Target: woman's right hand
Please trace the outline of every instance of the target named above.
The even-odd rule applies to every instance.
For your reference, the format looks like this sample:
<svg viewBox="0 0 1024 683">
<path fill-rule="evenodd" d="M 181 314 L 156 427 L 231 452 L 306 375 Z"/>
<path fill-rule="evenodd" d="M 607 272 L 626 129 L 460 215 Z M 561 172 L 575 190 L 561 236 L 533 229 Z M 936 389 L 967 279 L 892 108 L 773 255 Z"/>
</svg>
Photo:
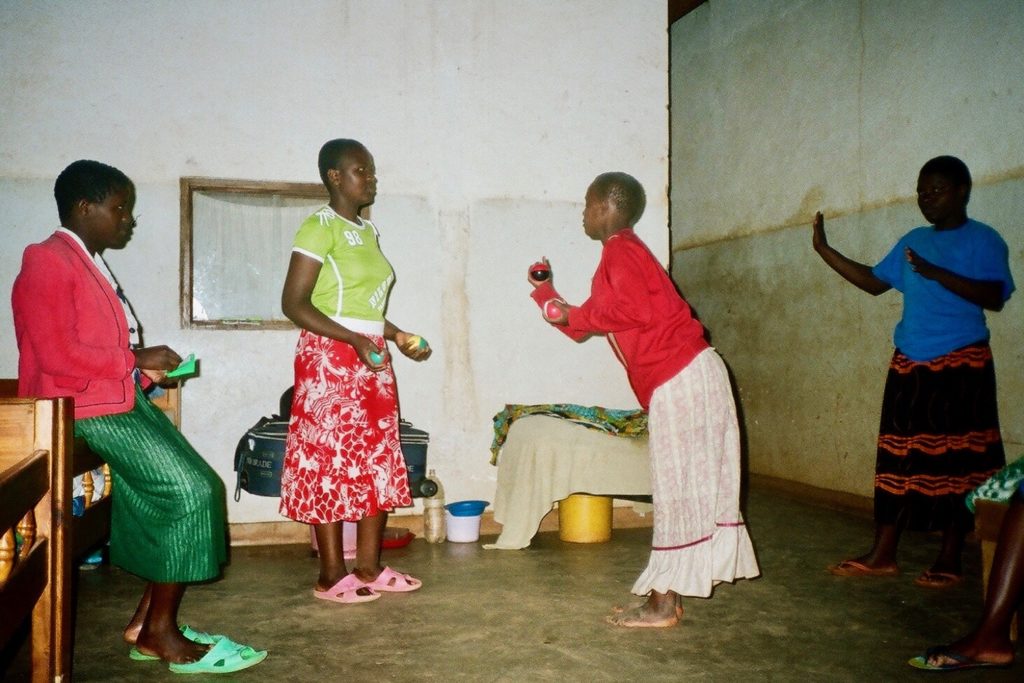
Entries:
<svg viewBox="0 0 1024 683">
<path fill-rule="evenodd" d="M 182 360 L 180 356 L 166 345 L 160 345 L 158 346 L 137 348 L 133 350 L 135 357 L 135 366 L 141 370 L 169 371 L 172 370 L 180 364 Z"/>
<path fill-rule="evenodd" d="M 388 359 L 388 351 L 386 345 L 383 349 L 376 346 L 376 344 L 366 337 L 360 336 L 352 344 L 360 358 L 368 368 L 375 372 L 382 370 L 386 367 Z M 379 363 L 374 361 L 370 355 L 371 353 L 379 355 L 382 359 Z"/>
<path fill-rule="evenodd" d="M 135 357 L 135 367 L 154 383 L 159 384 L 165 381 L 167 372 L 177 367 L 182 361 L 181 357 L 166 345 L 137 348 L 133 350 Z"/>
</svg>

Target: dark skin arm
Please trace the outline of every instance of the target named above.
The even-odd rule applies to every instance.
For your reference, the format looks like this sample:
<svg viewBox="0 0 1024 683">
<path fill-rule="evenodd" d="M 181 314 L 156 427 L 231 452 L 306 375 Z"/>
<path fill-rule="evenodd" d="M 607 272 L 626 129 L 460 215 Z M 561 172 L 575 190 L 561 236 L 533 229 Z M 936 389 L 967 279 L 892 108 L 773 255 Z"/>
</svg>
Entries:
<svg viewBox="0 0 1024 683">
<path fill-rule="evenodd" d="M 819 210 L 814 217 L 812 243 L 815 250 L 822 259 L 834 270 L 848 281 L 864 291 L 876 296 L 891 289 L 890 285 L 875 276 L 869 266 L 860 263 L 846 257 L 828 244 L 824 229 L 824 220 L 822 214 Z"/>
<path fill-rule="evenodd" d="M 1003 290 L 1003 283 L 999 281 L 978 280 L 961 276 L 941 267 L 935 265 L 923 258 L 911 249 L 906 248 L 906 257 L 913 270 L 925 278 L 937 282 L 949 291 L 974 304 L 991 311 L 999 311 L 1004 307 Z"/>
<path fill-rule="evenodd" d="M 422 361 L 428 359 L 432 352 L 432 347 L 421 348 L 418 344 L 410 346 L 414 336 L 398 328 L 389 321 L 385 319 L 384 337 L 389 340 L 395 342 L 402 354 L 416 361 Z"/>
<path fill-rule="evenodd" d="M 378 349 L 374 343 L 364 336 L 336 323 L 313 306 L 311 302 L 311 295 L 322 264 L 314 258 L 292 252 L 282 295 L 282 310 L 288 319 L 300 327 L 316 334 L 343 342 L 353 346 L 362 361 L 370 368 L 376 371 L 385 368 L 388 352 L 387 348 Z M 403 354 L 414 360 L 421 361 L 427 359 L 432 353 L 430 346 L 424 349 L 409 345 L 412 335 L 398 328 L 389 321 L 385 321 L 384 337 L 396 343 Z M 379 364 L 372 362 L 369 356 L 370 352 L 378 352 L 386 358 Z"/>
<path fill-rule="evenodd" d="M 353 346 L 361 360 L 371 369 L 379 370 L 386 366 L 383 361 L 379 364 L 372 362 L 368 354 L 375 352 L 386 355 L 386 349 L 379 349 L 367 338 L 336 323 L 313 306 L 311 302 L 311 295 L 322 265 L 319 260 L 294 252 L 291 256 L 282 295 L 282 310 L 288 319 L 298 326 L 318 335 L 334 339 Z"/>
</svg>

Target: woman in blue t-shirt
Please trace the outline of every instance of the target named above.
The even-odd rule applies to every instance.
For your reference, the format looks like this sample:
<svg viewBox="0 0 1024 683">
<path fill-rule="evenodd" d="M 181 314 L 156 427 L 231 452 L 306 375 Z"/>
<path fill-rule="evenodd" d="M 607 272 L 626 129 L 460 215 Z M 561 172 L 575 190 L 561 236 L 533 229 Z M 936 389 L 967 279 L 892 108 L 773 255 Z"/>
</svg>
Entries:
<svg viewBox="0 0 1024 683">
<path fill-rule="evenodd" d="M 883 399 L 877 451 L 874 505 L 876 528 L 874 545 L 868 553 L 828 568 L 835 575 L 897 575 L 896 549 L 903 528 L 943 531 L 943 543 L 936 561 L 914 581 L 921 587 L 946 588 L 962 581 L 961 554 L 964 539 L 974 522 L 964 503 L 965 495 L 1006 463 L 998 423 L 995 374 L 984 310 L 1000 311 L 1014 289 L 1006 244 L 993 228 L 968 218 L 966 211 L 972 184 L 968 167 L 956 157 L 942 156 L 929 160 L 921 169 L 917 184 L 918 206 L 929 224 L 907 232 L 875 268 L 850 260 L 827 243 L 822 214 L 816 213 L 813 229 L 813 248 L 830 267 L 861 289 L 875 296 L 894 288 L 903 294 L 903 312 L 894 332 L 895 350 L 890 364 Z"/>
</svg>

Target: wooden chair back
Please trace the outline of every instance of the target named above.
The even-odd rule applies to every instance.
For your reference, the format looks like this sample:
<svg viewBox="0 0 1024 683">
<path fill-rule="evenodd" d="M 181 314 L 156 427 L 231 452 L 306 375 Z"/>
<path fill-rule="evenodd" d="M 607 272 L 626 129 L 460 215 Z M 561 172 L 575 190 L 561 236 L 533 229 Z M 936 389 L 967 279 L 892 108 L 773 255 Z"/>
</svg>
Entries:
<svg viewBox="0 0 1024 683">
<path fill-rule="evenodd" d="M 3 535 L 0 544 L 0 641 L 5 644 L 31 614 L 31 661 L 33 681 L 61 681 L 64 671 L 70 672 L 71 624 L 58 607 L 70 584 L 70 564 L 67 557 L 69 535 L 60 513 L 61 493 L 53 489 L 52 482 L 64 476 L 62 469 L 70 454 L 73 405 L 71 399 L 24 399 L 0 397 L 0 531 Z M 15 548 L 15 531 L 22 537 L 20 548 Z"/>
<path fill-rule="evenodd" d="M 111 500 L 109 467 L 80 440 L 74 439 L 74 414 L 72 398 L 48 399 L 17 398 L 17 380 L 0 377 L 0 526 L 0 643 L 5 643 L 32 612 L 32 681 L 59 681 L 71 679 L 75 608 L 74 580 L 79 560 L 109 537 Z M 179 386 L 171 386 L 152 402 L 180 428 L 181 403 Z M 73 481 L 82 474 L 86 510 L 81 517 L 72 516 Z M 93 502 L 92 469 L 105 468 L 103 497 Z M 14 551 L 15 530 L 26 539 L 19 552 Z"/>
</svg>

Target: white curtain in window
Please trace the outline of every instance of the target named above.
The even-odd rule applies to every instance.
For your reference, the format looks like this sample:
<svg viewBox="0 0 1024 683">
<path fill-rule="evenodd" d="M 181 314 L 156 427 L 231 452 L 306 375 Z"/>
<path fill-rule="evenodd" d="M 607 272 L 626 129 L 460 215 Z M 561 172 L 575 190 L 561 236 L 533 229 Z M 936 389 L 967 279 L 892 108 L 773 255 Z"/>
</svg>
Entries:
<svg viewBox="0 0 1024 683">
<path fill-rule="evenodd" d="M 280 309 L 280 297 L 294 236 L 301 222 L 324 204 L 324 200 L 267 195 L 199 191 L 193 194 L 192 250 L 193 268 L 193 319 L 199 321 L 243 321 L 258 322 L 284 319 Z"/>
</svg>

